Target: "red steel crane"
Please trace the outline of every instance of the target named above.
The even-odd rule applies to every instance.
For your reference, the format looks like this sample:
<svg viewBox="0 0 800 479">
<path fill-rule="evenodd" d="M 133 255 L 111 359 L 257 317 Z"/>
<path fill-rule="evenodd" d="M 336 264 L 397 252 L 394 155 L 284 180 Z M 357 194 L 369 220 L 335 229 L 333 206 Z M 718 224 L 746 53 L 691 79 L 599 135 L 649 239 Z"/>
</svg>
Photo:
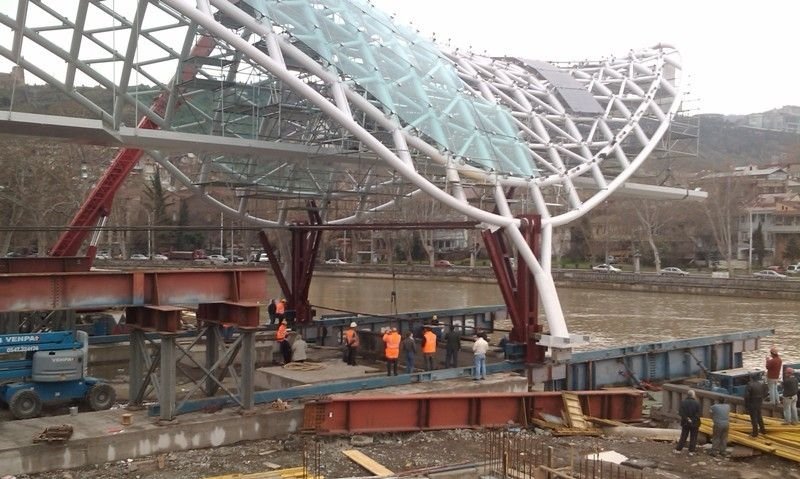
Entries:
<svg viewBox="0 0 800 479">
<path fill-rule="evenodd" d="M 114 197 L 124 181 L 144 153 L 142 149 L 130 148 L 121 148 L 110 165 L 73 218 L 68 228 L 59 238 L 49 253 L 50 256 L 64 257 L 77 255 L 92 226 L 103 226 L 110 212 Z M 200 36 L 189 57 L 208 57 L 214 49 L 215 43 L 211 36 Z M 159 115 L 164 115 L 170 92 L 164 91 L 153 102 L 153 111 Z M 188 81 L 195 77 L 198 67 L 190 62 L 185 62 L 179 77 L 180 82 Z M 86 256 L 90 259 L 86 264 L 89 268 L 96 253 L 99 231 L 96 231 L 88 248 Z M 146 116 L 139 121 L 137 128 L 148 129 L 159 129 L 158 125 Z"/>
</svg>

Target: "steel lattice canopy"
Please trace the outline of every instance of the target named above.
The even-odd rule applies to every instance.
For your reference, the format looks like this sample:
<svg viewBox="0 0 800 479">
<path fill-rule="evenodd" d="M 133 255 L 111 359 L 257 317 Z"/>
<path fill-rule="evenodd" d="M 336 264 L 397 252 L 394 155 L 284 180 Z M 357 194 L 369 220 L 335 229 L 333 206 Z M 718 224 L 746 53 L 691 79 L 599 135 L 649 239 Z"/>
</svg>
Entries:
<svg viewBox="0 0 800 479">
<path fill-rule="evenodd" d="M 164 169 L 162 178 L 211 202 L 228 215 L 256 225 L 278 225 L 287 222 L 286 212 L 314 201 L 325 224 L 365 222 L 371 214 L 403 210 L 409 199 L 423 193 L 456 215 L 493 228 L 506 228 L 539 284 L 552 335 L 567 337 L 549 269 L 551 228 L 576 220 L 619 189 L 657 197 L 703 196 L 691 191 L 625 185 L 645 160 L 660 144 L 681 102 L 679 53 L 663 44 L 613 57 L 567 64 L 445 50 L 361 0 L 152 0 L 148 1 L 58 0 L 11 0 L 0 3 L 0 54 L 30 81 L 44 82 L 81 109 L 69 118 L 49 116 L 35 120 L 41 127 L 28 134 L 46 134 L 48 125 L 58 125 L 57 134 L 75 141 L 142 148 Z M 540 265 L 517 231 L 519 211 L 542 215 L 544 265 Z M 26 131 L 14 118 L 27 107 L 15 101 L 0 122 L 0 133 Z M 260 211 L 252 203 L 264 198 L 281 201 L 281 206 Z M 161 132 L 136 128 L 141 117 Z"/>
</svg>

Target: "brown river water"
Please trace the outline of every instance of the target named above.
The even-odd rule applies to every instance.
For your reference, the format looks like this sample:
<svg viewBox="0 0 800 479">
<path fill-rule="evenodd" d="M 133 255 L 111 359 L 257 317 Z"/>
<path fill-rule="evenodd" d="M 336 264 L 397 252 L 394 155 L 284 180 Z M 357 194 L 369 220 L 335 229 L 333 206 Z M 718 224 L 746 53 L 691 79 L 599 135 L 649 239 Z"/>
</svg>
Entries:
<svg viewBox="0 0 800 479">
<path fill-rule="evenodd" d="M 775 335 L 762 339 L 759 350 L 745 355 L 745 367 L 762 367 L 769 347 L 778 346 L 785 363 L 800 363 L 800 301 L 794 301 L 674 294 L 559 288 L 559 296 L 570 333 L 590 335 L 590 343 L 578 349 L 600 349 L 674 339 L 684 339 L 758 329 L 775 329 Z M 498 285 L 489 283 L 351 278 L 318 275 L 313 279 L 310 291 L 310 300 L 320 314 L 332 312 L 326 308 L 362 313 L 380 314 L 503 304 Z M 510 322 L 501 322 L 497 327 L 510 328 Z M 392 303 L 392 290 L 397 301 Z"/>
</svg>

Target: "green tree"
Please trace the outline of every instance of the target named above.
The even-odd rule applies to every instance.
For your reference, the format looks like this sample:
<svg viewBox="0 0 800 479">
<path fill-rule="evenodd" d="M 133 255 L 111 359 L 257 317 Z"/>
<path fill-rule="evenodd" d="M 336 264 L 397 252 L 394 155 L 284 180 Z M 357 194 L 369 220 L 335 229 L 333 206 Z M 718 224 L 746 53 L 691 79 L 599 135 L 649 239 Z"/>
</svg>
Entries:
<svg viewBox="0 0 800 479">
<path fill-rule="evenodd" d="M 179 201 L 179 207 L 177 225 L 181 228 L 174 234 L 174 243 L 171 245 L 177 250 L 191 250 L 201 248 L 204 242 L 204 237 L 202 233 L 194 231 L 187 231 L 183 228 L 189 225 L 189 212 L 188 203 L 184 200 Z"/>
<path fill-rule="evenodd" d="M 752 242 L 753 255 L 755 258 L 756 263 L 759 268 L 763 267 L 763 263 L 765 258 L 765 250 L 764 237 L 762 229 L 762 225 L 759 221 L 757 228 L 753 231 Z"/>
</svg>

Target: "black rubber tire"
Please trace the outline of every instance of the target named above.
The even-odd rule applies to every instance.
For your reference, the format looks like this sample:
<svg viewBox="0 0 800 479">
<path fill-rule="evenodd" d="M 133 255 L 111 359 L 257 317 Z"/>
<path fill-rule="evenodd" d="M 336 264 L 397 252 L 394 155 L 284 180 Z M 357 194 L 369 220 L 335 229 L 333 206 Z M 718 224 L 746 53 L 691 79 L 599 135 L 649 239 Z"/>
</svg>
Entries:
<svg viewBox="0 0 800 479">
<path fill-rule="evenodd" d="M 13 416 L 17 419 L 26 419 L 40 416 L 42 408 L 42 401 L 36 392 L 32 390 L 22 390 L 15 393 L 12 397 L 9 403 L 9 408 Z"/>
<path fill-rule="evenodd" d="M 116 399 L 116 393 L 114 389 L 111 385 L 104 383 L 98 383 L 91 387 L 87 395 L 87 401 L 91 409 L 95 411 L 106 410 L 110 408 L 114 403 Z"/>
</svg>

